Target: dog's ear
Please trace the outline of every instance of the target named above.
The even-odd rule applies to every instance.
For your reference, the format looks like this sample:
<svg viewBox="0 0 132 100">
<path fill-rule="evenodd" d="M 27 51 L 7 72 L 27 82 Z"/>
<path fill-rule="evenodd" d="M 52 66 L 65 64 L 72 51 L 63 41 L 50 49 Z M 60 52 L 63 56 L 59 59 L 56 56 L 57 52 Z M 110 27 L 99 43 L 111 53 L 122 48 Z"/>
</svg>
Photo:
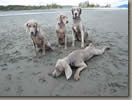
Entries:
<svg viewBox="0 0 132 100">
<path fill-rule="evenodd" d="M 26 26 L 26 32 L 28 32 L 28 27 L 29 23 L 27 21 L 24 25 L 25 28 Z"/>
<path fill-rule="evenodd" d="M 29 24 L 27 21 L 24 25 L 26 27 L 28 27 L 28 23 Z"/>
<path fill-rule="evenodd" d="M 57 22 L 58 24 L 62 23 L 63 19 L 62 21 L 62 16 L 64 15 L 58 15 L 57 18 Z"/>
<path fill-rule="evenodd" d="M 72 73 L 72 70 L 68 64 L 66 62 L 65 67 L 65 73 L 67 80 L 71 77 Z"/>
<path fill-rule="evenodd" d="M 80 15 L 82 11 L 80 7 L 79 9 L 79 13 Z"/>
<path fill-rule="evenodd" d="M 64 15 L 60 15 L 60 21 L 63 22 L 63 19 Z"/>
<path fill-rule="evenodd" d="M 39 30 L 40 32 L 40 27 L 38 22 L 36 20 L 35 24 L 38 32 Z"/>
<path fill-rule="evenodd" d="M 38 27 L 38 22 L 35 22 L 36 27 Z"/>
<path fill-rule="evenodd" d="M 60 15 L 58 15 L 57 18 L 57 23 L 60 24 L 61 23 L 60 20 Z"/>
</svg>

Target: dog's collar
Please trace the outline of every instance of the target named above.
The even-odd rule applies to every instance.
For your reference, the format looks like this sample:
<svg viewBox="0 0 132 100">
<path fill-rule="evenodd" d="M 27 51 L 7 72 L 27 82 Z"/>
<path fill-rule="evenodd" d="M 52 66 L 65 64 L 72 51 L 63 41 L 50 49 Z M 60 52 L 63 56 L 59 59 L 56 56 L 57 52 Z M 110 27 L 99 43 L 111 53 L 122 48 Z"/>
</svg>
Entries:
<svg viewBox="0 0 132 100">
<path fill-rule="evenodd" d="M 35 36 L 36 36 L 38 32 L 36 29 Z"/>
<path fill-rule="evenodd" d="M 71 66 L 72 64 L 72 60 L 70 56 L 68 56 L 68 59 L 70 63 Z"/>
</svg>

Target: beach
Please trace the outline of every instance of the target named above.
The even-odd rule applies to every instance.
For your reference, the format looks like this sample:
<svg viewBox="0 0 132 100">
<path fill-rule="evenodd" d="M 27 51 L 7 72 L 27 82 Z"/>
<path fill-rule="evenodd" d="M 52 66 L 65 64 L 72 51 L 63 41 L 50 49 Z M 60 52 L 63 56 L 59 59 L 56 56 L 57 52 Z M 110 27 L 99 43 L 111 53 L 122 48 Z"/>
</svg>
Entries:
<svg viewBox="0 0 132 100">
<path fill-rule="evenodd" d="M 85 26 L 88 33 L 89 34 L 88 41 L 90 41 L 94 44 L 99 48 L 109 45 L 111 46 L 111 50 L 107 51 L 102 55 L 94 57 L 88 61 L 86 61 L 88 67 L 80 73 L 80 80 L 76 81 L 74 80 L 73 75 L 68 81 L 63 74 L 57 78 L 53 78 L 51 74 L 55 68 L 55 65 L 57 60 L 66 56 L 74 50 L 81 48 L 80 42 L 76 42 L 75 48 L 72 47 L 72 16 L 71 9 L 54 9 L 50 10 L 36 10 L 14 11 L 0 11 L 0 96 L 128 96 L 128 35 L 128 9 L 83 9 L 81 17 L 82 21 Z M 33 57 L 35 54 L 33 45 L 29 33 L 27 33 L 25 28 L 24 23 L 30 19 L 34 19 L 38 21 L 42 29 L 47 33 L 49 41 L 54 49 L 54 51 L 46 51 L 46 55 L 39 58 L 34 59 Z M 55 30 L 56 26 L 56 16 L 59 14 L 65 14 L 68 18 L 69 22 L 66 27 L 67 31 L 68 41 L 68 48 L 66 51 L 63 46 L 62 48 L 58 48 L 56 42 L 56 34 Z"/>
</svg>

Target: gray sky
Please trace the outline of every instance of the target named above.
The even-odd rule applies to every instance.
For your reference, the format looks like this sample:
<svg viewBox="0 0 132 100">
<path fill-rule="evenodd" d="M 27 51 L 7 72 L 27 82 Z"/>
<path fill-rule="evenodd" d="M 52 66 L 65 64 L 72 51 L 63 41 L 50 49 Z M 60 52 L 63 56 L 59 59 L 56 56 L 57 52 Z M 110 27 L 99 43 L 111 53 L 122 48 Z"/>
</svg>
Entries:
<svg viewBox="0 0 132 100">
<path fill-rule="evenodd" d="M 108 1 L 108 3 L 113 7 L 123 4 L 128 4 L 128 0 L 0 0 L 0 5 L 44 5 L 54 3 L 62 5 L 71 5 L 76 6 L 81 2 L 85 1 L 89 1 L 91 3 L 103 5 L 106 5 Z"/>
</svg>

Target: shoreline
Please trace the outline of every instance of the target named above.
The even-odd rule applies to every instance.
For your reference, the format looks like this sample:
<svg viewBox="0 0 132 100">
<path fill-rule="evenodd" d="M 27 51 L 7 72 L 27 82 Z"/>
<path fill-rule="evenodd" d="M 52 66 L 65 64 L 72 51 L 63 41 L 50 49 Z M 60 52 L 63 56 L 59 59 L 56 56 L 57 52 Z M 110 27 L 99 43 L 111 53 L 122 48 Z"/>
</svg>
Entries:
<svg viewBox="0 0 132 100">
<path fill-rule="evenodd" d="M 67 9 L 46 9 L 42 10 L 44 9 L 30 10 L 24 10 L 10 11 L 0 11 L 1 13 L 0 12 L 0 17 L 14 16 L 18 16 L 29 15 L 34 15 L 41 14 L 50 13 L 48 14 L 53 13 L 58 13 L 62 11 L 63 10 L 63 12 L 70 12 L 71 10 L 71 8 L 67 8 Z M 128 8 L 81 8 L 84 10 L 96 10 L 100 11 L 101 10 L 106 10 L 104 11 L 109 10 L 128 10 Z M 18 12 L 20 13 L 17 13 Z M 12 14 L 9 14 L 10 13 Z"/>
</svg>

